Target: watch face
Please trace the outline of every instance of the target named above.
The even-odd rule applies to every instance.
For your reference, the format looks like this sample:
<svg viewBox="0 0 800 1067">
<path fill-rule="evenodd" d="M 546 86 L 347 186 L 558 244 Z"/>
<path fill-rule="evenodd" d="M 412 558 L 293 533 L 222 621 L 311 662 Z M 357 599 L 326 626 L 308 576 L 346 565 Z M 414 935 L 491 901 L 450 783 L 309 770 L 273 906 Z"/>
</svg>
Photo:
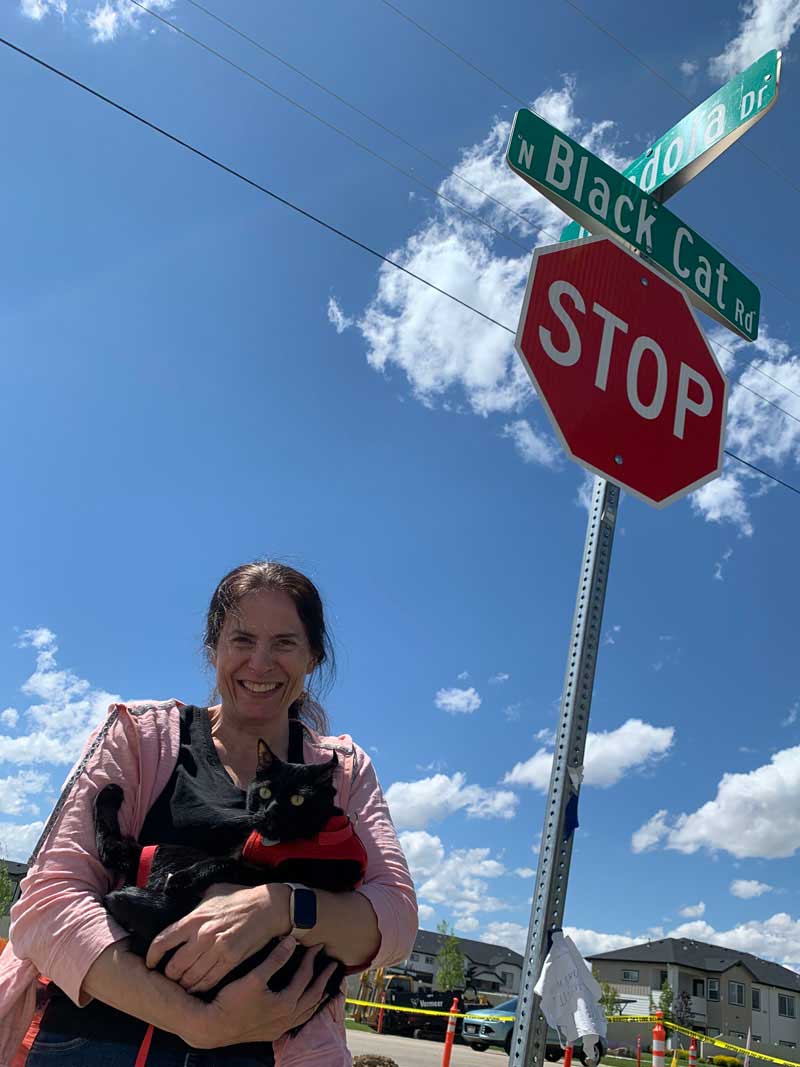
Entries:
<svg viewBox="0 0 800 1067">
<path fill-rule="evenodd" d="M 305 888 L 296 888 L 293 895 L 293 914 L 294 926 L 303 929 L 311 929 L 316 925 L 317 917 L 317 906 L 316 895 L 312 890 Z"/>
</svg>

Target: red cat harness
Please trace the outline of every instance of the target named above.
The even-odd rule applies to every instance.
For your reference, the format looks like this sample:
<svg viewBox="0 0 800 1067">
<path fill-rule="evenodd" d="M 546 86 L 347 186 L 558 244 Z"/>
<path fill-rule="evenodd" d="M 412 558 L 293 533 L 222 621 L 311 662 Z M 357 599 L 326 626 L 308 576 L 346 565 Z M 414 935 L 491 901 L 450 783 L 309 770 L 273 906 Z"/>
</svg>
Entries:
<svg viewBox="0 0 800 1067">
<path fill-rule="evenodd" d="M 242 859 L 255 865 L 275 868 L 285 861 L 296 860 L 328 860 L 335 861 L 350 860 L 359 863 L 361 875 L 355 888 L 362 883 L 366 872 L 368 858 L 365 847 L 356 833 L 348 815 L 331 816 L 322 831 L 310 838 L 265 844 L 263 836 L 256 831 L 252 831 L 243 848 Z M 159 845 L 143 846 L 138 866 L 136 884 L 140 888 L 146 888 L 155 855 Z"/>
<path fill-rule="evenodd" d="M 242 856 L 245 861 L 261 866 L 275 868 L 285 861 L 298 860 L 310 860 L 355 861 L 360 867 L 360 878 L 355 888 L 362 883 L 367 867 L 367 853 L 348 816 L 338 815 L 330 818 L 322 831 L 310 838 L 265 844 L 263 838 L 257 831 L 253 831 L 244 846 Z"/>
</svg>

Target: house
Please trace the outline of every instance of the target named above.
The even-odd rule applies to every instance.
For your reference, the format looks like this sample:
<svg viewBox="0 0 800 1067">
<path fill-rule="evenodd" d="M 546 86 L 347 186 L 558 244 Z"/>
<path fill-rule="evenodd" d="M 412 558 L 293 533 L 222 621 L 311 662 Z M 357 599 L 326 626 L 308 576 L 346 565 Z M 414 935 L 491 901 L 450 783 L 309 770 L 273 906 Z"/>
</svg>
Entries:
<svg viewBox="0 0 800 1067">
<path fill-rule="evenodd" d="M 646 1013 L 651 999 L 656 1009 L 664 982 L 668 983 L 675 998 L 683 993 L 688 995 L 689 1018 L 685 1025 L 695 1031 L 712 1037 L 721 1035 L 727 1041 L 744 1044 L 750 1029 L 754 1049 L 770 1047 L 787 1050 L 776 1054 L 795 1060 L 800 1046 L 800 975 L 791 970 L 748 953 L 684 938 L 667 938 L 587 957 L 599 982 L 608 982 L 629 1003 L 624 1010 L 628 1014 Z"/>
<path fill-rule="evenodd" d="M 518 993 L 524 959 L 519 953 L 507 948 L 467 939 L 458 938 L 459 946 L 464 956 L 468 987 L 479 993 L 493 993 L 511 996 Z M 433 985 L 438 967 L 437 962 L 438 954 L 447 937 L 440 933 L 419 929 L 413 950 L 406 959 L 395 965 L 391 970 L 411 973 L 423 984 Z"/>
</svg>

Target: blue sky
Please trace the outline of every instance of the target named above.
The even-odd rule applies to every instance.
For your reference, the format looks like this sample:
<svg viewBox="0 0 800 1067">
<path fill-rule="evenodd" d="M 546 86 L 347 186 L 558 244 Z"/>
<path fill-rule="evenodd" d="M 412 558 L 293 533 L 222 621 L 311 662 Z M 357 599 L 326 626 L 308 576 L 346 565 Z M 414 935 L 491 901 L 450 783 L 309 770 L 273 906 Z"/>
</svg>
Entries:
<svg viewBox="0 0 800 1067">
<path fill-rule="evenodd" d="M 240 561 L 269 554 L 307 569 L 326 596 L 340 667 L 326 703 L 337 731 L 347 731 L 372 752 L 416 877 L 424 926 L 445 918 L 464 934 L 522 948 L 584 531 L 586 478 L 561 452 L 507 334 L 4 48 L 0 57 L 5 206 L 0 279 L 2 449 L 5 490 L 0 660 L 0 839 L 9 858 L 26 859 L 84 737 L 114 697 L 205 701 L 213 684 L 199 653 L 205 606 L 218 577 Z M 690 105 L 566 3 L 497 5 L 405 2 L 403 9 L 501 84 L 492 84 L 378 0 L 214 6 L 231 24 L 446 165 L 442 168 L 182 0 L 157 0 L 154 9 L 408 173 L 400 173 L 129 4 L 78 0 L 21 0 L 0 10 L 1 34 L 514 327 L 532 250 L 564 221 L 502 162 L 514 95 L 620 167 L 688 112 Z M 660 513 L 626 496 L 619 517 L 565 920 L 585 953 L 676 930 L 800 966 L 800 910 L 794 857 L 800 844 L 800 697 L 796 644 L 798 496 L 731 463 L 722 478 Z M 781 97 L 769 115 L 669 205 L 760 284 L 762 336 L 750 347 L 703 319 L 730 379 L 728 447 L 787 481 L 800 485 L 800 424 L 752 395 L 749 385 L 800 419 L 800 399 L 746 362 L 800 393 L 798 348 L 796 68 L 799 0 L 670 5 L 585 1 L 587 12 L 696 103 L 770 47 L 784 47 Z M 529 226 L 452 175 L 451 169 L 530 219 Z M 435 189 L 513 238 L 501 236 L 436 197 Z"/>
</svg>

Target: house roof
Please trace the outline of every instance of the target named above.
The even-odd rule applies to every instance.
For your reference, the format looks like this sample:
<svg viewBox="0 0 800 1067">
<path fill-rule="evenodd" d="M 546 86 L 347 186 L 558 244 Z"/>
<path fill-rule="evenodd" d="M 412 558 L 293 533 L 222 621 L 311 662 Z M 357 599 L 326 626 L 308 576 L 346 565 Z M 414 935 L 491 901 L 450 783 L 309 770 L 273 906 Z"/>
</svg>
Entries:
<svg viewBox="0 0 800 1067">
<path fill-rule="evenodd" d="M 10 876 L 16 880 L 24 876 L 28 868 L 27 864 L 20 863 L 8 860 L 0 859 L 0 861 L 7 869 Z"/>
<path fill-rule="evenodd" d="M 684 938 L 666 938 L 586 957 L 589 961 L 612 960 L 659 964 L 676 964 L 713 973 L 721 973 L 738 964 L 748 969 L 758 983 L 800 992 L 800 975 L 776 963 L 764 960 L 749 953 Z"/>
<path fill-rule="evenodd" d="M 461 950 L 472 963 L 494 968 L 503 963 L 513 963 L 520 967 L 523 963 L 523 957 L 515 951 L 502 946 L 493 945 L 467 939 L 458 938 Z M 419 929 L 413 951 L 437 956 L 447 936 L 440 933 Z"/>
</svg>

